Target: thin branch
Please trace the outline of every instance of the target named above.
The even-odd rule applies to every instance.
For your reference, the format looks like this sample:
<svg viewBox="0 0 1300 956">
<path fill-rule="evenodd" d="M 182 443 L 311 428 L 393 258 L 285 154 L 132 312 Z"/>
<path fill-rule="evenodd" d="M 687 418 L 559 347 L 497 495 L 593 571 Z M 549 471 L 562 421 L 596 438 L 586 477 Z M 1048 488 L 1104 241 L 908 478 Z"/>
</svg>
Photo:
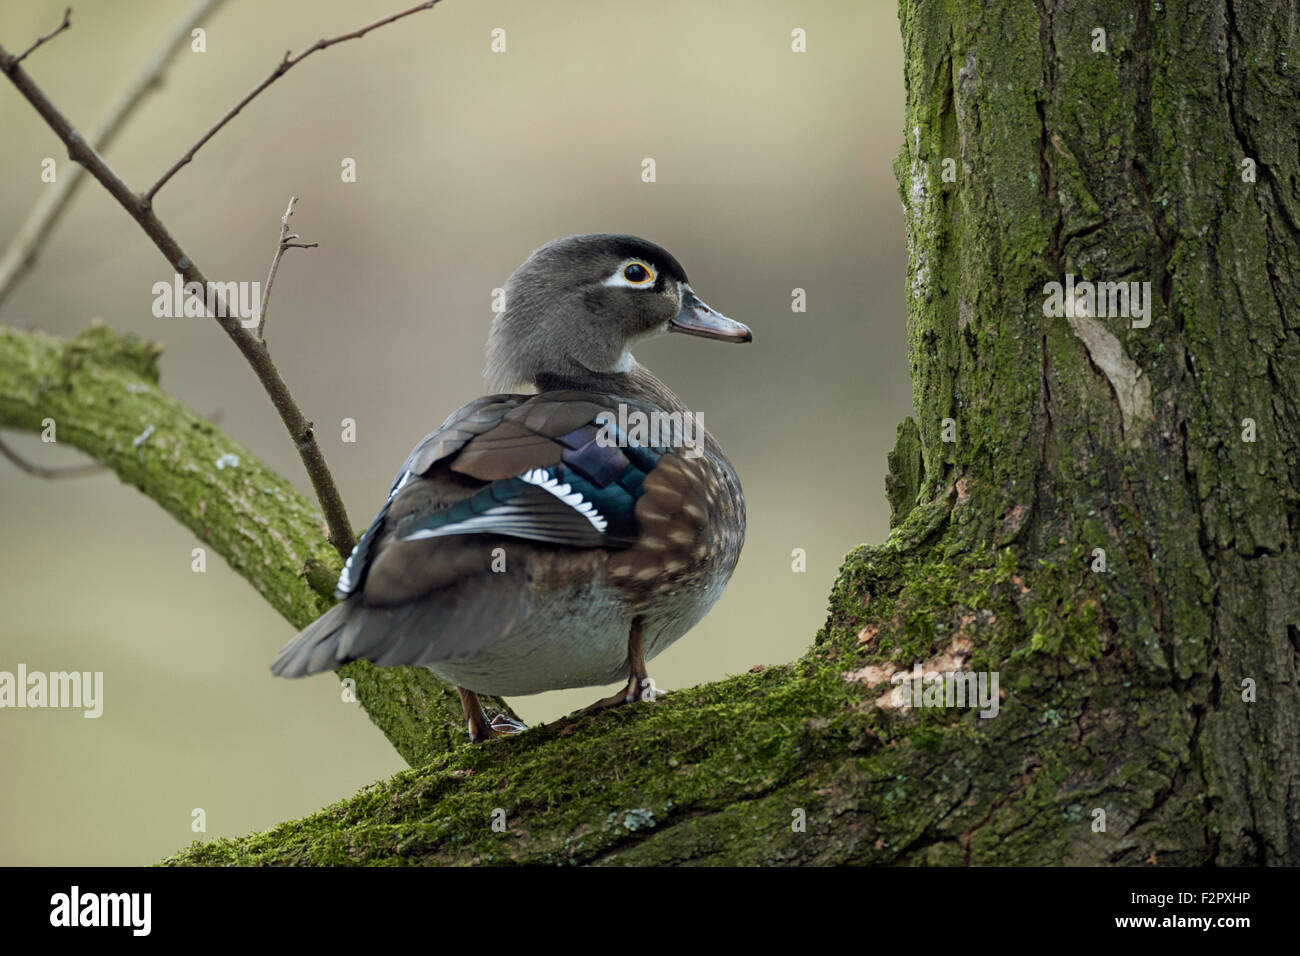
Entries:
<svg viewBox="0 0 1300 956">
<path fill-rule="evenodd" d="M 46 186 L 0 259 L 0 305 L 34 265 L 41 250 L 84 178 L 85 168 L 73 164 L 54 184 Z M 226 0 L 197 0 L 181 18 L 150 59 L 120 94 L 93 131 L 90 140 L 94 149 L 102 153 L 108 148 L 128 118 L 149 93 L 162 85 L 167 66 L 178 51 L 185 48 L 193 28 Z"/>
<path fill-rule="evenodd" d="M 20 456 L 0 439 L 0 453 L 22 471 L 33 476 L 47 480 L 84 477 L 100 473 L 107 470 L 107 466 L 97 462 L 80 465 L 57 467 L 40 466 L 28 461 Z"/>
<path fill-rule="evenodd" d="M 288 221 L 299 197 L 291 196 L 286 210 L 281 220 L 280 238 L 263 293 L 259 310 L 259 320 L 256 333 L 258 339 L 265 347 L 265 325 L 272 287 L 276 277 L 281 259 L 288 248 L 316 248 L 320 243 L 298 243 L 290 241 L 300 238 L 296 235 L 289 235 Z"/>
<path fill-rule="evenodd" d="M 295 444 L 324 513 L 329 529 L 329 540 L 343 557 L 350 553 L 355 539 L 343 503 L 314 436 L 312 424 L 305 418 L 266 350 L 226 305 L 222 289 L 211 287 L 204 275 L 154 213 L 148 200 L 137 195 L 83 138 L 18 63 L 0 45 L 0 72 L 4 72 L 68 148 L 70 158 L 84 166 L 135 220 L 186 282 L 194 282 L 212 293 L 218 323 L 243 354 L 266 391 Z"/>
<path fill-rule="evenodd" d="M 145 201 L 151 201 L 157 193 L 182 167 L 191 162 L 197 152 L 221 129 L 237 115 L 245 106 L 290 69 L 315 52 L 345 41 L 360 38 L 375 29 L 435 6 L 441 0 L 428 0 L 405 11 L 390 15 L 352 32 L 328 39 L 321 39 L 297 56 L 292 56 L 287 50 L 282 61 L 264 80 L 237 103 L 222 117 L 142 195 Z"/>
<path fill-rule="evenodd" d="M 72 10 L 71 6 L 65 9 L 65 11 L 61 24 L 55 29 L 49 33 L 39 38 L 26 50 L 16 58 L 15 63 L 19 63 L 41 46 L 65 30 L 70 28 L 70 17 Z"/>
</svg>

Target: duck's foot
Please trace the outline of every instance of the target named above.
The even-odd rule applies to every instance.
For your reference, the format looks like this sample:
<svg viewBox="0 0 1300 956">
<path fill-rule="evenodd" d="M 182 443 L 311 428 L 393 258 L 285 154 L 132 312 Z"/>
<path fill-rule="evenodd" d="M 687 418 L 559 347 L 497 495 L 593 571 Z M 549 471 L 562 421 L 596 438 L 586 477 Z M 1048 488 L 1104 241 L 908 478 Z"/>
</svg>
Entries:
<svg viewBox="0 0 1300 956">
<path fill-rule="evenodd" d="M 586 707 L 574 712 L 571 716 L 585 715 L 643 699 L 653 700 L 657 692 L 646 671 L 644 656 L 642 626 L 642 617 L 634 618 L 630 629 L 628 645 L 629 649 L 630 675 L 627 683 L 623 689 L 609 697 L 603 698 Z"/>
<path fill-rule="evenodd" d="M 623 689 L 610 696 L 601 699 L 588 706 L 572 712 L 570 716 L 579 716 L 593 713 L 610 708 L 633 702 L 638 698 L 640 690 L 639 682 L 633 677 Z"/>
<path fill-rule="evenodd" d="M 494 716 L 491 720 L 490 725 L 495 734 L 499 736 L 516 734 L 528 729 L 526 724 L 520 721 L 513 719 L 502 713 Z"/>
<path fill-rule="evenodd" d="M 480 743 L 496 737 L 513 735 L 527 729 L 526 725 L 503 714 L 498 714 L 489 721 L 475 692 L 459 686 L 457 690 L 460 696 L 471 742 Z"/>
</svg>

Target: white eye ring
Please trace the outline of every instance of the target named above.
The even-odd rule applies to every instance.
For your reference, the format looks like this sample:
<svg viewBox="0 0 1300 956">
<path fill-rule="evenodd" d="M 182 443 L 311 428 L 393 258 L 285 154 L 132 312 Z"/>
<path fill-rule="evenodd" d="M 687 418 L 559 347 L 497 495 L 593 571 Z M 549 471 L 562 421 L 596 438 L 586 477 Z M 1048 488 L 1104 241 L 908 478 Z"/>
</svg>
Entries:
<svg viewBox="0 0 1300 956">
<path fill-rule="evenodd" d="M 607 286 L 617 286 L 640 289 L 650 288 L 654 286 L 657 276 L 655 269 L 648 263 L 643 260 L 634 258 L 623 261 L 611 276 L 606 279 L 603 284 Z M 642 280 L 636 281 L 627 278 L 625 273 L 631 266 L 638 266 L 645 271 L 647 277 Z"/>
</svg>

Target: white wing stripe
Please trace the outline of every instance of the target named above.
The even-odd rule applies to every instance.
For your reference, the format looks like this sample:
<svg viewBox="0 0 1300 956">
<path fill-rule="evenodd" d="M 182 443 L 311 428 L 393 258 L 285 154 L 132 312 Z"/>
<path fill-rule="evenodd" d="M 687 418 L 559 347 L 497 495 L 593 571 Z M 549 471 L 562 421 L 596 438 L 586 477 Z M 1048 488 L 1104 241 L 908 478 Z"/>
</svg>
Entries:
<svg viewBox="0 0 1300 956">
<path fill-rule="evenodd" d="M 499 506 L 465 520 L 433 529 L 423 529 L 403 536 L 400 540 L 407 541 L 464 534 L 482 529 L 490 531 L 501 526 L 501 518 L 510 515 L 523 514 L 522 509 L 512 506 Z"/>
<path fill-rule="evenodd" d="M 608 523 L 591 502 L 585 500 L 580 492 L 575 492 L 568 483 L 560 483 L 557 478 L 550 477 L 544 469 L 533 469 L 519 476 L 521 480 L 542 488 L 582 514 L 598 532 L 604 533 Z"/>
</svg>

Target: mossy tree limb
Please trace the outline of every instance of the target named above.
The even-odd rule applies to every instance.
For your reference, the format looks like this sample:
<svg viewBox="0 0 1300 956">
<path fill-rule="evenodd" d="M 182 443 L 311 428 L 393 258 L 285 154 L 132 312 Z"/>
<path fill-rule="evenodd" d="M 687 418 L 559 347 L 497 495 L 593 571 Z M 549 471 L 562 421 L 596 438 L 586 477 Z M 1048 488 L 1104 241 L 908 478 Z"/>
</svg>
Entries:
<svg viewBox="0 0 1300 956">
<path fill-rule="evenodd" d="M 94 325 L 70 341 L 0 327 L 0 426 L 45 433 L 49 421 L 56 441 L 81 449 L 152 499 L 195 534 L 199 542 L 219 554 L 295 627 L 303 627 L 328 608 L 341 561 L 327 539 L 322 515 L 281 477 L 268 469 L 214 426 L 158 387 L 159 347 L 131 336 L 120 336 L 102 325 Z M 432 754 L 459 745 L 466 734 L 457 693 L 422 668 L 379 669 L 359 661 L 340 672 L 356 681 L 358 700 L 408 763 L 421 764 Z M 277 646 L 268 642 L 268 666 Z"/>
</svg>

